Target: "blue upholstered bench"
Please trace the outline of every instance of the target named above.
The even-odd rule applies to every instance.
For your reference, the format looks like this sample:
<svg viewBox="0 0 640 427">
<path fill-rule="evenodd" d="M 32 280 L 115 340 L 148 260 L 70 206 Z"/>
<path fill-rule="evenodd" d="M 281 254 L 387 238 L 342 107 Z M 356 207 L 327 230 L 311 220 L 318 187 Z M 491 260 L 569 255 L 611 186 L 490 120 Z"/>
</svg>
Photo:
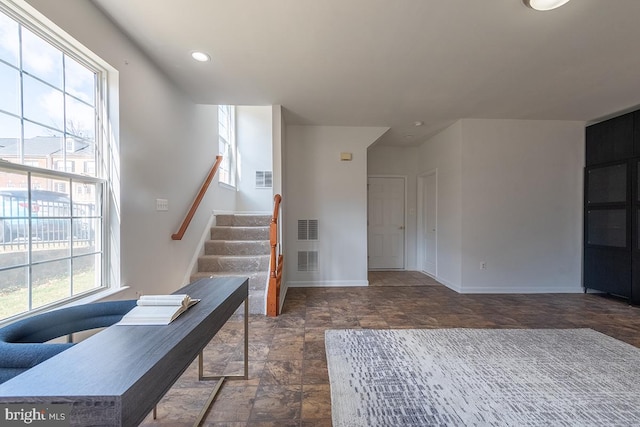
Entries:
<svg viewBox="0 0 640 427">
<path fill-rule="evenodd" d="M 52 339 L 82 331 L 109 326 L 116 323 L 129 311 L 136 305 L 136 300 L 123 300 L 117 301 L 100 302 L 68 307 L 32 316 L 0 328 L 0 384 L 70 347 L 74 343 L 45 343 Z"/>
</svg>

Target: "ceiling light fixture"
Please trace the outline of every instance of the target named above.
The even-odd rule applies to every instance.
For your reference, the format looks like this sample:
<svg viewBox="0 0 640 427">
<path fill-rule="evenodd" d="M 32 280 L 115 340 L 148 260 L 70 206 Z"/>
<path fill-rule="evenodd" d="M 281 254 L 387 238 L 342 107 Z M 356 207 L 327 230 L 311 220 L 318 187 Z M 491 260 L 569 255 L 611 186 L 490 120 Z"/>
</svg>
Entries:
<svg viewBox="0 0 640 427">
<path fill-rule="evenodd" d="M 415 121 L 414 124 L 414 126 L 418 127 L 423 125 L 423 122 L 421 121 Z"/>
<path fill-rule="evenodd" d="M 197 61 L 202 62 L 207 62 L 211 60 L 211 57 L 207 54 L 203 52 L 199 51 L 193 51 L 191 54 L 192 58 Z"/>
<path fill-rule="evenodd" d="M 555 9 L 567 3 L 570 0 L 522 0 L 526 6 L 539 11 L 547 11 Z"/>
</svg>

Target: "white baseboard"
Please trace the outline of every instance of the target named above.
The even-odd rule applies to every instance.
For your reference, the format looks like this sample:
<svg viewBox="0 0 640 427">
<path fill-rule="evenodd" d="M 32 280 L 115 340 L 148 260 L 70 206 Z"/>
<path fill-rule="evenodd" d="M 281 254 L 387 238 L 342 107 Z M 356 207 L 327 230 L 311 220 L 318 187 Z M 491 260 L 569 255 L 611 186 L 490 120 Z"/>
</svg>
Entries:
<svg viewBox="0 0 640 427">
<path fill-rule="evenodd" d="M 461 293 L 461 287 L 459 284 L 455 284 L 437 276 L 438 275 L 433 275 L 424 271 L 418 271 L 421 273 L 437 281 L 445 286 L 450 289 L 456 292 Z"/>
<path fill-rule="evenodd" d="M 219 210 L 214 210 L 213 213 L 215 215 L 272 215 L 272 212 L 268 211 L 241 211 Z"/>
<path fill-rule="evenodd" d="M 562 293 L 583 293 L 584 289 L 579 286 L 560 286 L 556 287 L 552 286 L 534 287 L 536 286 L 514 287 L 494 287 L 473 287 L 459 290 L 458 293 L 469 294 L 539 294 L 543 293 L 547 294 Z"/>
<path fill-rule="evenodd" d="M 526 294 L 557 293 L 583 293 L 584 291 L 581 285 L 576 286 L 572 285 L 551 287 L 553 286 L 530 286 L 516 287 L 512 286 L 502 287 L 495 286 L 483 287 L 466 287 L 466 288 L 459 284 L 455 284 L 436 276 L 431 275 L 423 271 L 420 272 L 430 277 L 431 277 L 450 289 L 461 294 Z"/>
<path fill-rule="evenodd" d="M 227 210 L 213 210 L 212 213 L 215 218 L 215 215 L 232 215 L 236 212 L 235 211 Z"/>
<path fill-rule="evenodd" d="M 213 227 L 215 220 L 215 214 L 216 213 L 212 212 L 206 226 L 203 230 L 200 240 L 193 255 L 185 276 L 183 279 L 183 284 L 185 285 L 191 283 L 191 275 L 197 272 L 197 268 L 198 258 L 204 254 L 204 246 L 206 241 L 210 239 L 211 233 L 210 229 Z"/>
<path fill-rule="evenodd" d="M 266 215 L 271 216 L 272 214 L 272 212 L 266 211 L 235 211 L 234 214 L 239 215 L 259 215 L 261 216 Z"/>
<path fill-rule="evenodd" d="M 280 299 L 279 304 L 278 313 L 281 313 L 286 299 L 286 294 L 288 290 L 288 285 L 284 282 L 281 286 L 280 295 Z"/>
<path fill-rule="evenodd" d="M 368 280 L 348 280 L 344 281 L 291 281 L 286 283 L 286 286 L 294 288 L 299 287 L 357 287 L 368 286 L 369 283 Z"/>
</svg>

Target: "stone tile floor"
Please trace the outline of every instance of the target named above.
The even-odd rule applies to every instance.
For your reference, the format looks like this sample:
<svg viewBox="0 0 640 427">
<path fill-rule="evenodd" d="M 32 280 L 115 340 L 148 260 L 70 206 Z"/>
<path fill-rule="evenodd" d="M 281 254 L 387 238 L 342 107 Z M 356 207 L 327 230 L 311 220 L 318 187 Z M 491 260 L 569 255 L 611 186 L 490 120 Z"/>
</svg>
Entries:
<svg viewBox="0 0 640 427">
<path fill-rule="evenodd" d="M 227 381 L 203 424 L 207 426 L 322 427 L 331 425 L 330 391 L 324 347 L 324 332 L 328 329 L 363 328 L 591 328 L 640 347 L 640 308 L 630 306 L 623 300 L 593 294 L 473 295 L 456 293 L 417 272 L 372 272 L 369 279 L 378 286 L 343 288 L 289 288 L 282 315 L 275 319 L 251 314 L 249 344 L 250 380 Z M 149 415 L 142 426 L 191 426 L 215 383 L 197 381 L 197 365 L 193 363 L 158 405 L 158 418 L 154 421 Z M 205 374 L 237 374 L 242 372 L 243 318 L 235 315 L 205 349 Z"/>
</svg>

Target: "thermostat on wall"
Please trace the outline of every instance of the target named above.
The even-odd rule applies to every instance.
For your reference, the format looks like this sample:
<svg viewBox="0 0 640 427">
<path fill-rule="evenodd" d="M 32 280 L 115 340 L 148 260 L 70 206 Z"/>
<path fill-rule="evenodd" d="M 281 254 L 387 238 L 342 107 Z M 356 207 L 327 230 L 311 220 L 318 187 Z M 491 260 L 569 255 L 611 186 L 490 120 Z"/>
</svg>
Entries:
<svg viewBox="0 0 640 427">
<path fill-rule="evenodd" d="M 352 159 L 352 153 L 346 152 L 342 152 L 340 155 L 340 160 L 343 161 L 351 161 Z"/>
</svg>

